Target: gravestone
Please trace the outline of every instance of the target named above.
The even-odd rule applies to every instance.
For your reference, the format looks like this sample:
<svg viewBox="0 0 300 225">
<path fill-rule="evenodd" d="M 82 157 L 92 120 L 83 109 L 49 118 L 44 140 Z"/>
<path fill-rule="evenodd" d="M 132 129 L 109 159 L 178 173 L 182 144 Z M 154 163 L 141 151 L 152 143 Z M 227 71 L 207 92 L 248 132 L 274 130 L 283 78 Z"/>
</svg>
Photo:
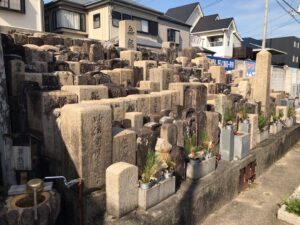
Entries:
<svg viewBox="0 0 300 225">
<path fill-rule="evenodd" d="M 127 119 L 131 120 L 131 127 L 136 128 L 142 128 L 143 126 L 143 118 L 144 114 L 141 112 L 129 112 L 125 113 L 125 119 Z"/>
<path fill-rule="evenodd" d="M 78 102 L 80 102 L 86 100 L 98 100 L 108 98 L 108 89 L 106 86 L 102 85 L 82 85 L 78 86 L 64 86 L 60 89 L 62 90 L 74 93 L 78 96 Z"/>
<path fill-rule="evenodd" d="M 135 164 L 136 162 L 136 134 L 133 130 L 125 129 L 126 130 L 117 127 L 113 127 L 112 131 L 113 133 L 113 144 L 112 163 L 121 162 L 126 162 L 131 164 Z"/>
<path fill-rule="evenodd" d="M 72 104 L 64 106 L 61 111 L 61 133 L 70 157 L 73 161 L 75 167 L 79 177 L 84 179 L 85 186 L 87 189 L 98 188 L 102 187 L 105 183 L 105 172 L 108 166 L 111 165 L 112 159 L 112 115 L 111 108 L 107 106 L 85 103 L 79 104 Z"/>
<path fill-rule="evenodd" d="M 136 50 L 137 44 L 137 22 L 133 20 L 123 20 L 119 22 L 119 47 L 131 50 Z"/>
<path fill-rule="evenodd" d="M 109 214 L 117 218 L 119 218 L 125 215 L 131 211 L 137 208 L 138 204 L 138 189 L 137 185 L 138 181 L 138 169 L 136 166 L 123 162 L 118 162 L 108 167 L 106 171 L 106 207 L 108 214 Z"/>
<path fill-rule="evenodd" d="M 150 81 L 159 82 L 160 84 L 160 90 L 168 90 L 169 84 L 170 83 L 172 82 L 173 70 L 168 68 L 154 68 L 150 69 Z"/>
</svg>

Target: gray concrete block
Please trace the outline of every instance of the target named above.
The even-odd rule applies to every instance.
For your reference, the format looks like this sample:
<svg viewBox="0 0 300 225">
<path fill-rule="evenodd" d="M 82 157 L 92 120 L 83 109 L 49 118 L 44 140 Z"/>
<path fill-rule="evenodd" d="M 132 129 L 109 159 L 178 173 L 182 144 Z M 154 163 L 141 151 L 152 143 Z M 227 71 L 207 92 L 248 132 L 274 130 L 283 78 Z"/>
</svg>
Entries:
<svg viewBox="0 0 300 225">
<path fill-rule="evenodd" d="M 231 129 L 223 128 L 221 129 L 220 144 L 220 150 L 221 158 L 224 160 L 229 161 L 233 160 L 234 148 L 234 137 L 233 130 Z"/>
<path fill-rule="evenodd" d="M 250 134 L 248 133 L 242 133 L 238 135 L 235 135 L 234 138 L 234 158 L 241 159 L 242 159 L 248 155 L 250 150 Z"/>
</svg>

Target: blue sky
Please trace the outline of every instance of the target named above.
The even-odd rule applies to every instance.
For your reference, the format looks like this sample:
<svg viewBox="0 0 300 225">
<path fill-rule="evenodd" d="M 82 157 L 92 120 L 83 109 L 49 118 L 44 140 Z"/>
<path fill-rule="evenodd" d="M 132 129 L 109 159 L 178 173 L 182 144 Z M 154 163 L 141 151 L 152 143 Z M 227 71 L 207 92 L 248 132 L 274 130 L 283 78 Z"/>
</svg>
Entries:
<svg viewBox="0 0 300 225">
<path fill-rule="evenodd" d="M 262 38 L 264 15 L 265 0 L 199 0 L 200 4 L 203 10 L 205 15 L 214 14 L 218 13 L 221 18 L 234 17 L 236 22 L 239 33 L 243 37 L 247 37 Z M 300 25 L 277 4 L 276 0 L 270 0 L 269 22 L 268 37 L 295 36 L 300 37 Z M 134 0 L 138 3 L 155 9 L 164 12 L 169 8 L 191 3 L 198 2 L 195 0 Z M 294 6 L 300 5 L 300 0 L 286 0 Z M 300 16 L 296 17 L 300 20 Z"/>
<path fill-rule="evenodd" d="M 250 36 L 256 38 L 262 38 L 264 16 L 265 2 L 264 0 L 199 0 L 200 4 L 203 10 L 205 15 L 218 13 L 221 18 L 234 17 L 236 22 L 239 33 L 242 37 L 246 37 Z M 269 22 L 268 37 L 292 36 L 296 36 L 300 37 L 300 25 L 277 4 L 276 0 L 270 0 Z M 140 3 L 164 12 L 169 8 L 185 4 L 196 2 L 195 0 L 136 0 Z M 300 3 L 300 1 L 294 0 L 287 0 L 294 6 Z M 300 21 L 300 16 L 298 16 L 298 17 Z"/>
</svg>

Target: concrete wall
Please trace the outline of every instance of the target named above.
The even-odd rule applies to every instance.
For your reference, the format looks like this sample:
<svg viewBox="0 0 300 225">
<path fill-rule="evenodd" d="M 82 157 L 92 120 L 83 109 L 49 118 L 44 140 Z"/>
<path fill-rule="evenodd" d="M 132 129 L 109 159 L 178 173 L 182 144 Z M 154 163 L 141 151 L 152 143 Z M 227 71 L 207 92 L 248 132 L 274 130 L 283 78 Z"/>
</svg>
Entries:
<svg viewBox="0 0 300 225">
<path fill-rule="evenodd" d="M 23 13 L 5 10 L 4 9 L 0 9 L 0 26 L 5 26 L 19 28 L 26 29 L 34 31 L 42 31 L 43 29 L 43 1 L 41 0 L 25 0 L 25 14 Z"/>
<path fill-rule="evenodd" d="M 277 67 L 272 66 L 271 69 L 271 70 L 270 89 L 276 91 L 284 91 L 285 89 L 285 70 L 283 68 Z"/>
</svg>

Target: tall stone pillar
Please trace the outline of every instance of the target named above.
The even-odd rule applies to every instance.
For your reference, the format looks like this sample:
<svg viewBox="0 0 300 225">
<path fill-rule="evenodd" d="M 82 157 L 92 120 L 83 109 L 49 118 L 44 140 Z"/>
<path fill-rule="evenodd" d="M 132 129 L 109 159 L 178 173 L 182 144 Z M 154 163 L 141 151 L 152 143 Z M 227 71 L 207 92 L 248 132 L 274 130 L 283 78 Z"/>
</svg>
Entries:
<svg viewBox="0 0 300 225">
<path fill-rule="evenodd" d="M 262 110 L 266 116 L 268 116 L 270 112 L 270 85 L 271 63 L 271 57 L 272 57 L 271 53 L 264 49 L 257 54 L 256 65 L 256 72 L 253 91 L 253 99 L 257 101 L 260 101 L 262 105 Z"/>
<path fill-rule="evenodd" d="M 10 116 L 8 101 L 7 86 L 6 75 L 5 71 L 3 54 L 2 43 L 1 34 L 0 36 L 0 145 L 1 163 L 2 177 L 4 185 L 11 185 L 16 183 L 14 171 L 11 164 L 11 151 L 12 143 L 11 139 L 6 137 L 10 136 Z"/>
<path fill-rule="evenodd" d="M 137 44 L 137 22 L 132 20 L 124 20 L 119 22 L 119 47 L 124 48 L 131 50 L 136 50 Z"/>
</svg>

